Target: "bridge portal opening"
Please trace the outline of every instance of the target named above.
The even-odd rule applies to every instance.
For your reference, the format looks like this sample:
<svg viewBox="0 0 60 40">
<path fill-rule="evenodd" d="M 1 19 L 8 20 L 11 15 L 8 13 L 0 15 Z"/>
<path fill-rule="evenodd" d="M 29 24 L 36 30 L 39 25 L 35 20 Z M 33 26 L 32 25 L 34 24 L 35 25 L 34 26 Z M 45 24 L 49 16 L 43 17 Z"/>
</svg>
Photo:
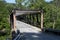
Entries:
<svg viewBox="0 0 60 40">
<path fill-rule="evenodd" d="M 11 16 L 10 19 L 11 21 L 10 22 L 11 22 L 11 27 L 13 29 L 16 30 L 16 19 L 18 19 L 24 21 L 25 20 L 25 22 L 27 22 L 28 24 L 32 24 L 33 23 L 34 24 L 35 23 L 36 24 L 36 22 L 38 22 L 39 24 L 41 24 L 39 25 L 41 29 L 43 29 L 43 10 L 20 10 L 20 9 L 15 9 L 15 10 L 12 10 L 12 12 L 10 16 Z M 23 18 L 24 20 L 22 20 Z M 38 16 L 40 16 L 38 17 Z M 36 18 L 38 18 L 36 19 Z M 29 19 L 31 19 L 29 20 Z M 35 22 L 35 21 L 37 21 Z M 19 17 L 19 18 L 18 17 Z M 41 19 L 41 20 L 40 19 Z M 28 22 L 27 21 L 28 21 Z M 32 21 L 33 21 L 33 22 Z M 39 21 L 40 21 L 40 22 Z M 32 22 L 32 23 L 31 22 Z M 40 25 L 41 25 L 41 26 Z"/>
</svg>

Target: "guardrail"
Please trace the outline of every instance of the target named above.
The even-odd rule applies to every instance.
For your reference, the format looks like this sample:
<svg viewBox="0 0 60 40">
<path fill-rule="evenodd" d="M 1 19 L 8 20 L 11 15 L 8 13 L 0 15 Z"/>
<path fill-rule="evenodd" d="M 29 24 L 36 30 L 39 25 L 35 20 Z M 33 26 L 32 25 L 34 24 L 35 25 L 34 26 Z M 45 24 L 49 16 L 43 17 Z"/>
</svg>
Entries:
<svg viewBox="0 0 60 40">
<path fill-rule="evenodd" d="M 60 35 L 60 30 L 59 30 L 48 28 L 43 29 L 46 31 L 44 32 L 46 32 L 49 33 L 47 32 L 55 34 Z"/>
<path fill-rule="evenodd" d="M 19 33 L 13 40 L 19 40 L 21 37 Z"/>
<path fill-rule="evenodd" d="M 12 37 L 13 37 L 12 40 L 18 40 L 23 39 L 21 38 L 25 35 L 23 33 L 22 35 L 18 29 L 16 33 L 15 31 L 14 34 Z"/>
</svg>

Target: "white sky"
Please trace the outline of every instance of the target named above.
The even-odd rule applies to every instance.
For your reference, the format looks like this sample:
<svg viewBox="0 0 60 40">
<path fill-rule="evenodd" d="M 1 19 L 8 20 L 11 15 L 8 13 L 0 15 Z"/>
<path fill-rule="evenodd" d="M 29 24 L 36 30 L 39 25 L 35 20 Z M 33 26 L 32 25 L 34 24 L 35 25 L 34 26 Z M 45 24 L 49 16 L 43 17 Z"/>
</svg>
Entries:
<svg viewBox="0 0 60 40">
<path fill-rule="evenodd" d="M 44 0 L 47 2 L 54 1 L 52 0 Z"/>
<path fill-rule="evenodd" d="M 15 0 L 5 0 L 6 2 L 11 3 L 15 3 Z M 53 1 L 51 0 L 44 0 L 47 2 Z"/>
<path fill-rule="evenodd" d="M 15 0 L 4 0 L 8 3 L 15 3 Z"/>
</svg>

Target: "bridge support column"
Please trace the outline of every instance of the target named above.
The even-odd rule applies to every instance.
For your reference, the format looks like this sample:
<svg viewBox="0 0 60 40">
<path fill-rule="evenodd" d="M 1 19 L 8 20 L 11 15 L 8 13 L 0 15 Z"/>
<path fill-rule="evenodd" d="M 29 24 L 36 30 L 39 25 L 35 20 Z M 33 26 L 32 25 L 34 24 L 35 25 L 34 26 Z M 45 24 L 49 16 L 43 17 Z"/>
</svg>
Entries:
<svg viewBox="0 0 60 40">
<path fill-rule="evenodd" d="M 13 22 L 14 28 L 15 33 L 16 31 L 16 16 L 17 15 L 13 14 L 14 24 Z"/>
<path fill-rule="evenodd" d="M 41 29 L 43 32 L 43 10 L 41 10 Z"/>
<path fill-rule="evenodd" d="M 15 18 L 15 16 L 12 11 L 12 14 L 10 16 L 10 22 L 11 32 L 12 36 L 11 34 L 12 38 L 12 40 L 15 36 L 15 20 L 14 22 Z"/>
</svg>

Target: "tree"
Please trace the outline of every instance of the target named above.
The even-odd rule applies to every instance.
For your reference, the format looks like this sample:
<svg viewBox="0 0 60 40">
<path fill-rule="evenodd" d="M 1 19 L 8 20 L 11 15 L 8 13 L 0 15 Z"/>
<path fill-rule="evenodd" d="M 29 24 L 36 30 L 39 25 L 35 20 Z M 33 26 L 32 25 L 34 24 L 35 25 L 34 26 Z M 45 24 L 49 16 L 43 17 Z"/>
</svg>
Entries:
<svg viewBox="0 0 60 40">
<path fill-rule="evenodd" d="M 10 26 L 8 21 L 9 11 L 7 9 L 6 5 L 7 3 L 3 0 L 4 1 L 0 1 L 0 32 L 3 30 L 3 32 L 5 32 L 7 33 L 3 35 L 0 33 L 0 40 L 5 40 L 6 36 L 10 34 Z"/>
<path fill-rule="evenodd" d="M 60 27 L 59 27 L 60 25 L 59 24 L 60 24 L 60 21 L 59 20 L 60 20 L 59 16 L 60 16 L 60 11 L 59 10 L 60 10 L 60 0 L 54 0 L 48 3 L 43 0 L 16 0 L 16 6 L 18 6 L 18 8 L 20 8 L 20 9 L 31 9 L 32 10 L 32 9 L 38 9 L 40 10 L 43 9 L 44 12 L 44 27 L 46 27 L 46 28 L 52 28 L 52 29 L 60 29 Z M 31 18 L 35 18 L 34 20 L 36 19 L 36 16 L 33 17 Z M 33 21 L 36 22 L 36 21 Z M 25 2 L 26 1 L 26 2 Z M 32 20 L 31 21 L 32 21 Z M 58 26 L 58 27 L 57 27 Z"/>
<path fill-rule="evenodd" d="M 55 6 L 60 7 L 60 0 L 53 0 L 52 2 Z"/>
</svg>

